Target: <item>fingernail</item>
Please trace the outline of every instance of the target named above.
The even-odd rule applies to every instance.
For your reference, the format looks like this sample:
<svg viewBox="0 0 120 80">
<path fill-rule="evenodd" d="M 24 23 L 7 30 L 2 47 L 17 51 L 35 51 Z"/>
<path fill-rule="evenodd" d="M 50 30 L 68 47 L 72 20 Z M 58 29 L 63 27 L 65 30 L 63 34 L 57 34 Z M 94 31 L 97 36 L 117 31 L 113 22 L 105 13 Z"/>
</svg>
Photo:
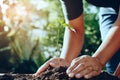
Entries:
<svg viewBox="0 0 120 80">
<path fill-rule="evenodd" d="M 68 77 L 74 77 L 74 73 L 67 74 L 70 76 Z"/>
<path fill-rule="evenodd" d="M 82 77 L 81 74 L 76 74 L 75 77 L 77 78 L 81 78 Z"/>
<path fill-rule="evenodd" d="M 50 66 L 55 67 L 56 66 L 54 62 L 53 64 L 51 61 Z"/>
<path fill-rule="evenodd" d="M 89 79 L 91 77 L 87 75 L 83 76 L 87 79 Z"/>
<path fill-rule="evenodd" d="M 71 71 L 72 70 L 67 69 L 66 73 L 67 72 L 68 75 Z"/>
<path fill-rule="evenodd" d="M 69 74 L 70 72 L 70 70 L 67 70 L 66 73 Z"/>
<path fill-rule="evenodd" d="M 32 77 L 35 78 L 36 76 L 36 74 L 33 74 Z"/>
</svg>

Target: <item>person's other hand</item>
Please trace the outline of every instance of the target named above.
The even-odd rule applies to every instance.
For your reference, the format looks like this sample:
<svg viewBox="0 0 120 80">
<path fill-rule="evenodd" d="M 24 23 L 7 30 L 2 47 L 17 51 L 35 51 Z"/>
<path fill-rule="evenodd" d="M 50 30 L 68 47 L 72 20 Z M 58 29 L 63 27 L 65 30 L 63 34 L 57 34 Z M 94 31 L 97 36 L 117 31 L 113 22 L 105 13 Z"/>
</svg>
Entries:
<svg viewBox="0 0 120 80">
<path fill-rule="evenodd" d="M 63 59 L 61 58 L 53 58 L 49 60 L 40 67 L 34 75 L 33 73 L 33 76 L 34 78 L 38 76 L 43 72 L 50 66 L 54 67 L 65 66 L 69 66 L 69 63 Z"/>
<path fill-rule="evenodd" d="M 68 73 L 66 74 L 70 75 L 68 76 L 72 78 L 73 77 L 79 78 L 83 77 L 87 79 L 89 78 L 93 78 L 91 77 L 96 76 L 100 74 L 103 66 L 101 64 L 97 58 L 88 56 L 86 55 L 76 58 L 73 60 L 72 61 L 66 72 Z"/>
</svg>

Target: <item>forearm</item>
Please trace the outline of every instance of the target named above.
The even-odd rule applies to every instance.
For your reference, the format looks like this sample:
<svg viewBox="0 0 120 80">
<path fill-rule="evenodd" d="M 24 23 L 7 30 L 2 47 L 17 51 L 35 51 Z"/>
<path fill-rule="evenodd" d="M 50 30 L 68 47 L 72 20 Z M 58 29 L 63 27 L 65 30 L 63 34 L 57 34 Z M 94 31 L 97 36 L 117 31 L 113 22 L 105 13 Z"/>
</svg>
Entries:
<svg viewBox="0 0 120 80">
<path fill-rule="evenodd" d="M 70 20 L 69 22 L 70 26 L 71 26 L 75 29 L 73 30 L 72 30 L 68 28 L 66 28 L 64 38 L 63 47 L 62 52 L 60 56 L 60 57 L 65 59 L 69 62 L 70 62 L 79 55 L 83 45 L 84 38 L 84 34 L 83 19 L 83 13 L 81 16 L 73 20 Z"/>
<path fill-rule="evenodd" d="M 106 38 L 102 43 L 98 49 L 93 56 L 98 58 L 103 66 L 104 66 L 109 59 L 113 56 L 120 47 L 120 12 L 119 10 L 119 14 L 117 19 L 113 25 L 113 26 L 109 31 L 106 37 Z"/>
<path fill-rule="evenodd" d="M 120 36 L 119 38 L 120 34 L 120 26 L 115 26 L 113 27 L 112 27 L 108 33 L 108 36 L 107 34 L 106 38 L 102 43 L 98 49 L 93 56 L 98 58 L 103 66 L 105 65 L 107 61 L 111 58 L 120 47 Z"/>
<path fill-rule="evenodd" d="M 79 55 L 83 45 L 84 37 L 84 27 L 83 12 L 83 5 L 82 0 L 74 0 L 76 1 L 72 0 L 60 0 L 62 7 L 62 11 L 63 9 L 64 16 L 66 20 L 66 23 L 73 27 L 74 29 L 75 30 L 71 30 L 71 29 L 67 27 L 65 31 L 63 46 L 63 47 L 60 57 L 65 59 L 69 62 L 70 62 Z"/>
</svg>

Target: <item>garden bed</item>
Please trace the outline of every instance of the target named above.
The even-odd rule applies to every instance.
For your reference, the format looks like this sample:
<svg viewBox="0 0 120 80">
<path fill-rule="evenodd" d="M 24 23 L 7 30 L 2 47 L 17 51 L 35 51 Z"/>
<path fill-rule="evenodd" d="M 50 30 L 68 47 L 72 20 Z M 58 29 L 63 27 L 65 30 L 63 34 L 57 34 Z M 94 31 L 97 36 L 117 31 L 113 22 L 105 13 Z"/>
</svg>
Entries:
<svg viewBox="0 0 120 80">
<path fill-rule="evenodd" d="M 87 79 L 82 78 L 78 79 L 74 78 L 69 78 L 67 74 L 66 75 L 66 71 L 67 67 L 59 67 L 55 68 L 49 67 L 46 71 L 39 76 L 40 77 L 34 78 L 33 79 L 32 74 L 5 74 L 0 76 L 0 80 L 87 80 Z M 102 72 L 99 76 L 89 79 L 88 80 L 120 80 L 120 79 L 119 79 L 116 77 L 107 73 L 108 72 Z"/>
</svg>

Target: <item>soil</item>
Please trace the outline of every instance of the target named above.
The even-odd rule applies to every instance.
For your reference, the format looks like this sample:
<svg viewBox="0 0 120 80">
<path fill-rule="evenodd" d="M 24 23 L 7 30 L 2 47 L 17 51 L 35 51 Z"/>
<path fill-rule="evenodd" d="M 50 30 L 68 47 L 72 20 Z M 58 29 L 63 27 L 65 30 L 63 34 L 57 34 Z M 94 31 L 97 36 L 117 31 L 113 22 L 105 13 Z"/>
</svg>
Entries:
<svg viewBox="0 0 120 80">
<path fill-rule="evenodd" d="M 86 79 L 82 78 L 78 79 L 74 78 L 69 78 L 67 74 L 66 75 L 66 71 L 67 67 L 59 67 L 55 68 L 49 67 L 47 70 L 38 77 L 34 79 L 33 79 L 32 74 L 6 74 L 2 76 L 0 76 L 0 80 L 116 80 L 120 80 L 120 79 L 112 75 L 107 73 L 108 72 L 103 72 L 98 76 L 94 77 L 90 79 Z"/>
</svg>

